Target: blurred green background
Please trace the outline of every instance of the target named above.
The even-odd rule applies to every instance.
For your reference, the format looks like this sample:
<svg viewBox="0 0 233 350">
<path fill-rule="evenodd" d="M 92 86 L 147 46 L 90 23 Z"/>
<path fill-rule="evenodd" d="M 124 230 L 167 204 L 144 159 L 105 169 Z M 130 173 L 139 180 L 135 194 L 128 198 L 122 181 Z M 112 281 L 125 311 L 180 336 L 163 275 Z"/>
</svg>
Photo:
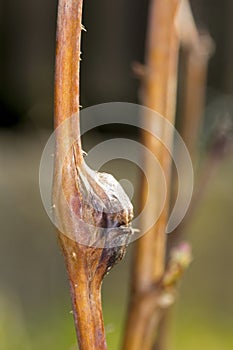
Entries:
<svg viewBox="0 0 233 350">
<path fill-rule="evenodd" d="M 53 228 L 42 206 L 39 190 L 38 171 L 41 154 L 52 129 L 53 89 L 56 1 L 29 2 L 25 0 L 13 3 L 0 0 L 0 77 L 0 222 L 0 350 L 72 350 L 77 349 L 65 270 Z M 187 229 L 187 236 L 193 244 L 194 260 L 181 285 L 177 304 L 173 313 L 171 340 L 171 350 L 193 350 L 197 348 L 216 350 L 233 350 L 233 280 L 232 276 L 233 258 L 232 250 L 233 204 L 233 155 L 229 155 L 220 164 L 214 176 L 210 178 L 202 199 Z M 84 107 L 102 102 L 117 101 L 137 102 L 138 83 L 131 72 L 131 61 L 143 61 L 144 41 L 148 1 L 133 0 L 112 2 L 106 0 L 101 2 L 86 2 L 84 9 L 84 23 L 89 31 L 83 35 L 82 88 L 81 103 Z M 210 63 L 208 82 L 205 129 L 201 141 L 202 147 L 206 142 L 207 136 L 216 120 L 233 117 L 233 75 L 232 71 L 233 43 L 231 38 L 233 26 L 233 5 L 232 0 L 192 1 L 195 15 L 198 23 L 209 30 L 216 43 L 216 52 Z M 126 257 L 104 281 L 103 292 L 105 323 L 110 350 L 119 349 L 127 304 L 127 296 L 130 278 L 130 262 L 132 247 L 129 247 Z M 117 179 L 128 178 L 134 185 L 134 203 L 137 208 L 140 185 L 139 170 L 121 160 L 106 164 L 104 169 L 114 174 Z M 112 136 L 108 130 L 98 130 L 84 137 L 85 151 L 102 140 Z M 130 137 L 138 138 L 134 131 L 126 130 Z"/>
</svg>

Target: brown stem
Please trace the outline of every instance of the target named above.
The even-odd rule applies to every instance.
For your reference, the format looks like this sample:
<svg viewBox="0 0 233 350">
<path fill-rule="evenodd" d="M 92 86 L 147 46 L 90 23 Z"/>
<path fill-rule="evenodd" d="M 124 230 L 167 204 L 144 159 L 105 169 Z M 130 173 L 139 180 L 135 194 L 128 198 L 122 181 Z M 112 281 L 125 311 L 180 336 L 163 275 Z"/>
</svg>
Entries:
<svg viewBox="0 0 233 350">
<path fill-rule="evenodd" d="M 208 63 L 214 48 L 213 42 L 210 36 L 206 33 L 199 33 L 194 21 L 189 3 L 187 0 L 183 0 L 182 5 L 180 8 L 177 24 L 177 28 L 184 53 L 184 62 L 182 72 L 183 78 L 181 102 L 182 102 L 181 115 L 181 124 L 179 131 L 191 155 L 194 160 L 197 146 L 197 141 L 202 121 L 205 99 L 205 91 L 208 67 Z"/>
<path fill-rule="evenodd" d="M 57 28 L 56 69 L 55 78 L 55 113 L 56 145 L 54 175 L 53 198 L 54 217 L 59 227 L 58 236 L 65 260 L 70 286 L 76 331 L 80 350 L 107 350 L 103 321 L 101 301 L 101 283 L 107 271 L 123 257 L 131 230 L 129 225 L 132 218 L 132 206 L 123 190 L 111 175 L 94 172 L 86 165 L 83 159 L 80 136 L 79 115 L 79 73 L 82 7 L 82 0 L 59 0 Z"/>
<path fill-rule="evenodd" d="M 96 248 L 88 248 L 79 244 L 65 236 L 60 234 L 59 238 L 65 259 L 70 283 L 70 288 L 73 306 L 74 318 L 80 349 L 107 349 L 107 347 L 104 333 L 104 326 L 102 314 L 101 295 L 101 285 L 103 274 L 95 274 L 94 278 L 90 274 L 90 260 L 94 253 L 98 256 L 101 250 L 98 252 Z"/>
<path fill-rule="evenodd" d="M 208 69 L 208 63 L 214 47 L 211 37 L 206 33 L 199 33 L 194 21 L 189 3 L 187 0 L 183 0 L 176 23 L 183 50 L 184 57 L 182 71 L 181 98 L 180 119 L 179 132 L 187 147 L 193 161 L 194 163 L 197 159 L 198 138 L 202 124 L 203 115 L 205 100 L 206 84 Z M 176 243 L 182 239 L 182 233 L 191 213 L 193 207 L 193 203 L 191 203 L 188 213 L 181 224 L 178 227 L 169 237 L 168 253 L 171 248 L 174 247 Z M 173 181 L 173 197 L 176 198 L 177 188 L 177 182 Z M 195 195 L 194 194 L 192 202 L 194 202 Z"/>
<path fill-rule="evenodd" d="M 200 35 L 198 47 L 190 48 L 186 48 L 184 53 L 185 57 L 184 68 L 184 73 L 185 79 L 181 97 L 182 103 L 182 109 L 181 113 L 182 123 L 179 131 L 192 157 L 195 158 L 198 137 L 202 120 L 204 108 L 206 83 L 209 55 L 209 36 L 207 35 Z"/>
<path fill-rule="evenodd" d="M 59 126 L 63 121 L 79 111 L 79 82 L 80 60 L 80 56 L 81 34 L 82 26 L 81 22 L 82 18 L 82 8 L 83 0 L 59 0 L 57 22 L 56 55 L 55 87 L 55 127 Z"/>
<path fill-rule="evenodd" d="M 213 44 L 212 40 L 208 34 L 199 34 L 198 30 L 195 24 L 190 6 L 188 0 L 183 0 L 177 19 L 177 28 L 183 50 L 183 65 L 182 73 L 183 77 L 181 87 L 181 110 L 179 132 L 185 143 L 189 151 L 193 161 L 197 160 L 198 137 L 201 128 L 204 108 L 208 62 L 213 50 Z M 169 235 L 167 251 L 168 256 L 170 252 L 182 239 L 185 233 L 186 226 L 189 222 L 195 206 L 196 208 L 197 196 L 194 194 L 190 207 L 186 216 L 182 222 L 173 233 Z M 154 347 L 155 350 L 165 350 L 169 348 L 168 334 L 170 329 L 171 310 L 166 310 L 163 316 L 160 324 L 159 335 Z M 173 181 L 173 197 L 176 197 L 177 189 L 177 182 Z M 198 191 L 204 193 L 204 186 L 199 182 L 197 187 Z"/>
<path fill-rule="evenodd" d="M 60 126 L 63 122 L 79 111 L 79 84 L 81 29 L 82 9 L 83 0 L 59 0 L 58 10 L 57 27 L 56 65 L 55 78 L 55 128 Z M 87 248 L 78 244 L 78 243 L 59 232 L 59 239 L 63 252 L 69 277 L 75 323 L 80 349 L 106 349 L 104 330 L 101 308 L 100 293 L 100 287 L 96 290 L 93 286 L 93 281 L 88 280 L 89 275 L 88 266 L 88 255 Z M 60 172 L 60 164 L 67 140 L 73 138 L 79 140 L 76 144 L 77 152 L 80 156 L 79 165 L 82 161 L 81 150 L 81 141 L 79 137 L 79 124 L 77 118 L 74 126 L 70 121 L 65 123 L 61 134 L 57 133 L 56 146 L 57 150 L 56 154 L 55 173 Z M 54 184 L 54 198 L 58 197 L 57 192 L 61 191 L 57 187 L 55 175 Z M 63 180 L 67 182 L 69 188 L 70 179 L 67 175 Z M 71 191 L 74 190 L 73 185 Z"/>
<path fill-rule="evenodd" d="M 151 314 L 151 301 L 148 295 L 151 286 L 157 283 L 161 278 L 164 272 L 165 262 L 166 240 L 165 232 L 167 221 L 167 212 L 169 200 L 171 156 L 161 142 L 150 135 L 143 133 L 143 140 L 146 147 L 151 150 L 159 161 L 166 177 L 167 197 L 165 206 L 156 224 L 147 234 L 136 243 L 133 264 L 133 276 L 130 303 L 123 348 L 125 350 L 135 350 L 140 349 L 149 350 L 152 346 L 158 318 L 155 311 Z M 164 1 L 165 0 L 152 0 L 149 11 L 148 37 L 146 59 L 145 74 L 142 87 L 142 101 L 144 105 L 158 112 L 165 118 L 172 123 L 174 123 L 176 101 L 177 67 L 179 42 L 175 28 L 175 20 L 179 4 L 179 0 Z M 149 188 L 154 194 L 153 200 L 148 206 L 148 211 L 144 217 L 144 221 L 149 217 L 154 217 L 158 211 L 158 207 L 161 202 L 161 196 L 160 189 L 158 185 L 158 175 L 151 171 L 149 163 L 146 158 L 144 167 L 147 167 L 147 174 L 149 174 L 148 183 L 154 184 L 154 188 Z M 164 124 L 162 127 L 162 139 L 166 145 L 171 145 L 173 135 L 169 134 Z M 143 182 L 142 191 L 142 205 L 144 205 L 146 198 L 146 184 Z M 148 126 L 153 129 L 155 121 L 151 118 Z M 145 224 L 146 223 L 142 222 L 142 231 Z M 134 330 L 138 328 L 138 332 Z"/>
</svg>

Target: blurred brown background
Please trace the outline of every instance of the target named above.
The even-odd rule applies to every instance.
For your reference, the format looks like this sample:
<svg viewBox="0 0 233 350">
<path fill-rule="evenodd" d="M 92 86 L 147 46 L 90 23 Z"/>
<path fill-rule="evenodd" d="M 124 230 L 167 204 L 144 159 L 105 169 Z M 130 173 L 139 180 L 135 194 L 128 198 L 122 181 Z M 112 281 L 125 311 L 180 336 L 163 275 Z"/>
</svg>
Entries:
<svg viewBox="0 0 233 350">
<path fill-rule="evenodd" d="M 38 178 L 38 169 L 42 150 L 52 130 L 53 118 L 53 82 L 57 1 L 50 0 L 9 2 L 0 0 L 0 194 L 0 350 L 41 349 L 71 350 L 75 342 L 65 271 L 52 226 L 43 208 L 40 198 Z M 175 318 L 173 350 L 194 349 L 198 347 L 215 350 L 229 350 L 233 348 L 233 303 L 232 258 L 233 158 L 232 154 L 224 160 L 215 175 L 210 181 L 205 194 L 188 228 L 188 236 L 193 243 L 195 259 L 184 280 Z M 131 65 L 133 61 L 143 62 L 148 1 L 114 1 L 104 0 L 84 2 L 84 24 L 88 31 L 83 34 L 81 73 L 81 104 L 85 107 L 99 103 L 113 101 L 137 102 L 139 84 L 132 74 Z M 195 17 L 200 27 L 208 30 L 216 43 L 216 52 L 210 62 L 207 93 L 206 122 L 201 144 L 205 144 L 206 137 L 216 119 L 233 115 L 233 73 L 232 69 L 233 49 L 233 0 L 194 0 L 192 4 Z M 109 345 L 109 349 L 115 350 L 119 342 L 130 274 L 130 248 L 126 259 L 106 278 L 104 286 L 104 303 Z M 124 165 L 112 162 L 104 169 L 114 174 L 118 179 L 122 178 Z M 133 169 L 129 168 L 129 178 L 138 189 L 139 181 Z M 107 131 L 93 133 L 96 143 L 108 136 Z M 87 135 L 85 142 L 87 149 L 93 142 Z M 136 192 L 134 200 L 136 206 L 138 197 Z"/>
</svg>

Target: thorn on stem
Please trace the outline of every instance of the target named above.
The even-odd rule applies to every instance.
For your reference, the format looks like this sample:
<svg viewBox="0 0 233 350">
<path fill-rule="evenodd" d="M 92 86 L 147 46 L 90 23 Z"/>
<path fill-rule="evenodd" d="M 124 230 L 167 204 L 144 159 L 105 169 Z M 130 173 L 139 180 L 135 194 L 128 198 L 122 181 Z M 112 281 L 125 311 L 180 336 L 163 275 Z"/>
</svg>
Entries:
<svg viewBox="0 0 233 350">
<path fill-rule="evenodd" d="M 146 67 L 142 64 L 138 62 L 133 62 L 132 65 L 132 69 L 134 74 L 138 79 L 143 80 L 145 78 L 146 74 Z"/>
<path fill-rule="evenodd" d="M 87 32 L 87 30 L 83 24 L 81 24 L 81 30 L 84 30 L 82 31 Z"/>
<path fill-rule="evenodd" d="M 83 157 L 86 157 L 88 154 L 86 151 L 82 150 L 82 153 Z"/>
</svg>

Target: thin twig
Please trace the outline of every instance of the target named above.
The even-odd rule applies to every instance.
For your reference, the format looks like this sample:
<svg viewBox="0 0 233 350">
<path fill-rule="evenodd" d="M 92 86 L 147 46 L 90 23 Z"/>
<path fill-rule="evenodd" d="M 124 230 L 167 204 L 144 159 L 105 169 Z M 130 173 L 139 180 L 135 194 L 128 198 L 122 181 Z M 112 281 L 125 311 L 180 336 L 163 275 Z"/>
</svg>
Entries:
<svg viewBox="0 0 233 350">
<path fill-rule="evenodd" d="M 213 52 L 214 46 L 212 39 L 207 33 L 199 33 L 194 21 L 188 0 L 182 0 L 176 22 L 176 25 L 184 55 L 182 71 L 181 97 L 180 98 L 181 102 L 180 115 L 180 125 L 178 126 L 178 130 L 187 147 L 194 164 L 197 159 L 198 139 L 202 125 L 202 121 L 204 116 L 204 110 L 206 87 L 206 83 L 208 71 L 208 62 Z M 181 232 L 188 221 L 188 219 L 193 207 L 192 202 L 191 204 L 188 213 L 181 224 L 178 227 L 169 237 L 169 242 L 168 251 L 179 241 L 182 239 Z M 177 186 L 177 182 L 173 180 L 173 196 L 176 196 Z"/>
<path fill-rule="evenodd" d="M 165 266 L 166 238 L 165 232 L 167 221 L 167 216 L 169 200 L 171 156 L 161 142 L 148 134 L 144 134 L 143 139 L 145 146 L 152 151 L 159 161 L 166 177 L 167 191 L 168 194 L 165 206 L 155 226 L 142 238 L 136 243 L 133 264 L 133 276 L 130 303 L 123 349 L 126 350 L 135 350 L 139 349 L 150 350 L 153 344 L 156 327 L 159 323 L 160 315 L 151 307 L 149 293 L 151 286 L 156 285 L 163 275 Z M 176 0 L 167 1 L 161 0 L 152 0 L 149 11 L 148 34 L 145 73 L 142 86 L 141 100 L 144 105 L 158 112 L 174 125 L 174 121 L 176 101 L 177 67 L 179 42 L 175 28 L 175 20 L 180 1 Z M 154 217 L 158 211 L 158 207 L 161 202 L 161 195 L 157 180 L 158 175 L 150 171 L 150 165 L 145 158 L 145 163 L 144 167 L 148 167 L 147 172 L 151 178 L 147 179 L 149 184 L 154 184 L 154 188 L 149 188 L 154 194 L 153 201 L 148 205 L 149 209 L 144 218 L 145 221 L 149 217 Z M 173 135 L 168 133 L 165 126 L 163 126 L 162 135 L 162 139 L 166 145 L 171 145 Z M 142 191 L 142 205 L 144 205 L 146 198 L 146 186 L 143 182 Z M 150 120 L 150 128 L 153 129 L 154 122 L 153 117 Z M 142 221 L 142 230 L 144 225 Z"/>
<path fill-rule="evenodd" d="M 184 63 L 182 69 L 183 83 L 181 87 L 181 104 L 181 123 L 179 131 L 190 153 L 193 160 L 194 160 L 197 147 L 197 141 L 202 123 L 205 99 L 206 84 L 209 60 L 214 50 L 214 45 L 212 40 L 208 33 L 199 32 L 195 24 L 195 23 L 188 0 L 183 0 L 180 8 L 179 15 L 177 18 L 177 31 L 178 31 L 184 55 Z"/>
<path fill-rule="evenodd" d="M 197 161 L 198 138 L 202 124 L 204 109 L 206 84 L 209 59 L 213 51 L 213 42 L 208 33 L 200 34 L 196 26 L 188 0 L 183 0 L 181 4 L 176 23 L 183 51 L 183 65 L 182 73 L 183 79 L 181 87 L 181 110 L 179 132 L 185 143 L 189 151 L 193 162 Z M 193 210 L 196 206 L 198 196 L 195 191 L 188 213 L 181 224 L 177 228 L 169 237 L 168 241 L 167 254 L 169 257 L 169 253 L 180 241 L 184 239 L 185 229 L 190 220 Z M 169 348 L 169 338 L 168 334 L 170 329 L 170 310 L 166 310 L 161 320 L 158 337 L 154 347 L 155 350 L 165 350 Z M 177 182 L 173 181 L 173 197 L 177 192 Z M 202 180 L 197 187 L 199 193 L 204 191 Z"/>
</svg>

